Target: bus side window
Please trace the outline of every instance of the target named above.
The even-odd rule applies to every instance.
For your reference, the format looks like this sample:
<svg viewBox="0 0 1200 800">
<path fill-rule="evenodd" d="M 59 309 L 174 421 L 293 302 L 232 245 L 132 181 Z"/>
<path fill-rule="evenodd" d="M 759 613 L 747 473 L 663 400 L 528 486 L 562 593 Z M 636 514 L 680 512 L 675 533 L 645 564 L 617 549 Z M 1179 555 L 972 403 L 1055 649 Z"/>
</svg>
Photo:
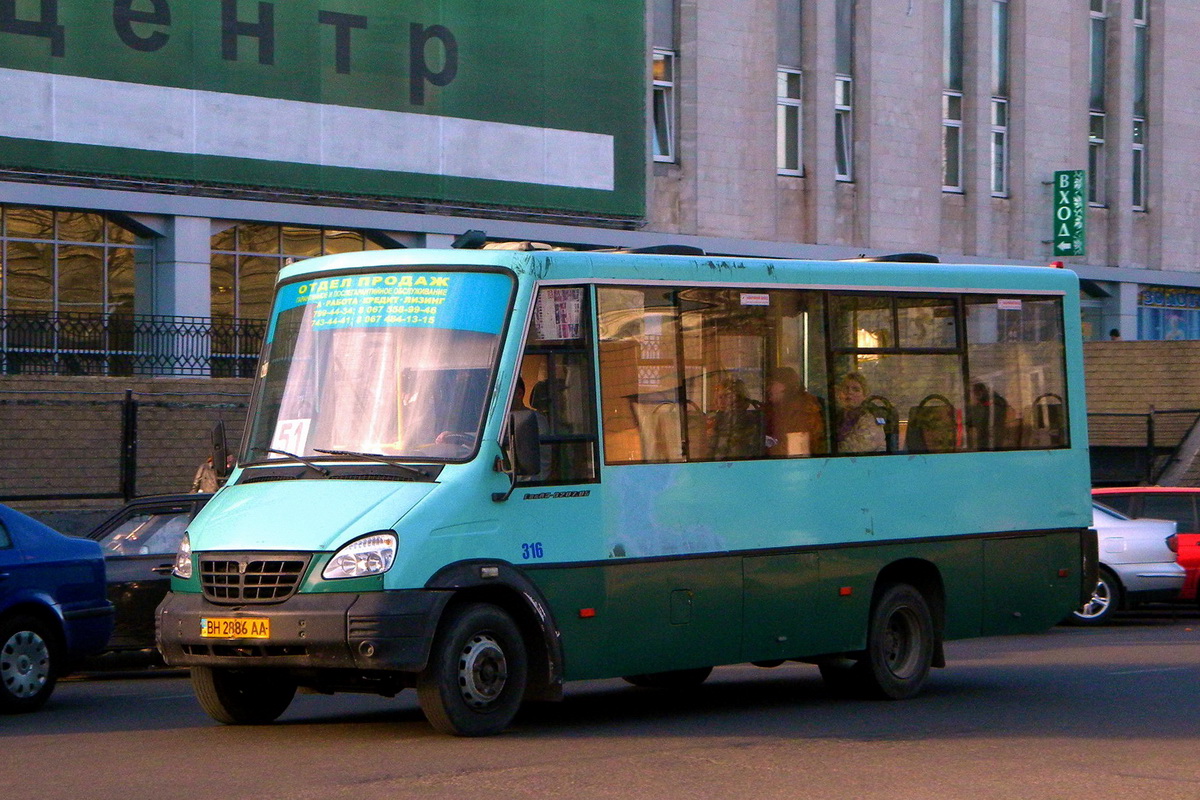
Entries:
<svg viewBox="0 0 1200 800">
<path fill-rule="evenodd" d="M 1066 386 L 1062 300 L 1055 297 L 979 296 L 965 297 L 967 345 L 971 392 L 968 410 L 968 436 L 972 449 L 987 450 L 1060 448 L 1070 446 L 1070 434 L 1066 412 Z"/>
<path fill-rule="evenodd" d="M 606 457 L 608 463 L 662 463 L 804 457 L 828 453 L 828 433 L 825 366 L 824 317 L 820 292 L 700 287 L 655 287 L 599 287 L 600 368 Z"/>
<path fill-rule="evenodd" d="M 540 289 L 518 374 L 520 395 L 514 399 L 513 408 L 521 415 L 525 430 L 537 429 L 536 472 L 531 469 L 518 481 L 529 485 L 589 483 L 598 479 L 597 436 L 587 291 L 584 287 L 548 287 Z"/>
</svg>

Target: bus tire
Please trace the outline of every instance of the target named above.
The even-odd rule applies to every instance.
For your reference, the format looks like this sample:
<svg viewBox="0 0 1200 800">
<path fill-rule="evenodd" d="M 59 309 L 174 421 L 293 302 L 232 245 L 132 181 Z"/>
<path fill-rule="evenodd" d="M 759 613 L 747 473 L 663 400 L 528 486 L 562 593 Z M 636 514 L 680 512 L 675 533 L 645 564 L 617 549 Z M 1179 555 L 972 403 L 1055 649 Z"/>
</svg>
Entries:
<svg viewBox="0 0 1200 800">
<path fill-rule="evenodd" d="M 898 700 L 912 697 L 921 690 L 932 665 L 935 641 L 932 617 L 928 604 L 921 592 L 910 585 L 900 583 L 885 588 L 872 608 L 865 652 L 857 667 L 860 672 L 862 687 L 869 698 Z"/>
<path fill-rule="evenodd" d="M 626 676 L 622 679 L 635 686 L 646 688 L 665 689 L 686 689 L 698 686 L 708 678 L 714 668 L 710 667 L 705 667 Z"/>
<path fill-rule="evenodd" d="M 35 710 L 44 704 L 54 689 L 59 671 L 57 638 L 45 624 L 35 617 L 24 615 L 16 615 L 0 622 L 0 713 L 21 713 Z"/>
<path fill-rule="evenodd" d="M 1100 567 L 1097 578 L 1097 584 L 1090 599 L 1078 609 L 1071 613 L 1064 622 L 1074 625 L 1085 626 L 1098 626 L 1110 623 L 1115 613 L 1122 605 L 1122 589 L 1119 581 L 1111 571 L 1104 567 Z"/>
<path fill-rule="evenodd" d="M 196 696 L 204 711 L 220 723 L 231 725 L 258 725 L 272 723 L 287 709 L 295 695 L 297 687 L 293 680 L 273 670 L 242 670 L 201 666 L 193 666 L 191 670 L 191 679 Z"/>
<path fill-rule="evenodd" d="M 428 665 L 417 677 L 416 686 L 421 709 L 429 723 L 439 732 L 459 736 L 484 736 L 500 733 L 511 723 L 521 705 L 528 678 L 528 658 L 524 642 L 517 626 L 508 613 L 493 604 L 474 603 L 450 609 L 435 638 Z"/>
</svg>

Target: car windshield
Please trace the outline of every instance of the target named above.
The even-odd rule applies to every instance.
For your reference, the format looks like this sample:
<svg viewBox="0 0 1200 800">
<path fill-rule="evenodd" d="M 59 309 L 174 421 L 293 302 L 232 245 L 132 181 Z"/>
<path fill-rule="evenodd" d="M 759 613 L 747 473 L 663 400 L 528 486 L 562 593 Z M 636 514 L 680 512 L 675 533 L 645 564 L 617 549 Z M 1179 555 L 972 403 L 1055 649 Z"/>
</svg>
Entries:
<svg viewBox="0 0 1200 800">
<path fill-rule="evenodd" d="M 163 513 L 151 512 L 141 513 L 131 517 L 101 539 L 100 543 L 106 555 L 152 555 L 174 554 L 178 549 L 191 516 L 190 508 Z"/>
<path fill-rule="evenodd" d="M 325 457 L 324 451 L 350 451 L 419 460 L 462 460 L 474 452 L 511 299 L 512 279 L 504 274 L 431 270 L 422 272 L 382 271 L 316 279 L 281 286 L 255 391 L 254 408 L 242 463 L 297 457 Z"/>
</svg>

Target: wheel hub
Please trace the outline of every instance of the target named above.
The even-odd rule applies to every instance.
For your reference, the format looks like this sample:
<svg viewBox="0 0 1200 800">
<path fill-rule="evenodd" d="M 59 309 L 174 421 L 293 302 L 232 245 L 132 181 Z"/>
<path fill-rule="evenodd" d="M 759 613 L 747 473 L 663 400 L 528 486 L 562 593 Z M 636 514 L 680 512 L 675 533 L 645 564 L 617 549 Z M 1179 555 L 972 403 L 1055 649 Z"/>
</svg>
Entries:
<svg viewBox="0 0 1200 800">
<path fill-rule="evenodd" d="M 915 644 L 917 637 L 918 624 L 914 614 L 908 608 L 900 608 L 889 618 L 884 636 L 883 647 L 884 660 L 887 667 L 896 677 L 905 678 L 910 676 L 916 667 L 918 659 L 918 652 Z"/>
<path fill-rule="evenodd" d="M 1104 582 L 1099 582 L 1090 599 L 1077 613 L 1078 616 L 1085 618 L 1093 618 L 1102 615 L 1108 608 L 1112 600 L 1107 584 Z"/>
<path fill-rule="evenodd" d="M 459 687 L 465 702 L 474 709 L 482 709 L 499 697 L 507 681 L 508 669 L 504 652 L 499 643 L 490 634 L 482 633 L 474 636 L 466 642 L 460 654 L 458 672 Z"/>
<path fill-rule="evenodd" d="M 49 654 L 47 644 L 37 633 L 30 631 L 17 631 L 5 644 L 0 654 L 0 680 L 10 693 L 16 697 L 23 698 L 34 696 L 47 682 L 49 675 Z"/>
</svg>

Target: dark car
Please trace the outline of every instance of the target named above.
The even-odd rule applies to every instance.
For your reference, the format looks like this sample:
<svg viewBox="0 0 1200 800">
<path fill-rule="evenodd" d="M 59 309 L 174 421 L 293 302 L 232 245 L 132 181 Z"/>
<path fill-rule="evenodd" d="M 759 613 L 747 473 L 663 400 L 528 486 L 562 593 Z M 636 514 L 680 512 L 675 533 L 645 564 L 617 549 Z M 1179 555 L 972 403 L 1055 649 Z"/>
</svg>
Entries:
<svg viewBox="0 0 1200 800">
<path fill-rule="evenodd" d="M 104 649 L 113 627 L 113 607 L 106 597 L 105 562 L 99 547 L 93 542 L 66 536 L 23 514 L 0 504 L 0 712 L 9 713 L 35 710 L 48 700 L 58 678 L 67 673 L 81 659 Z"/>
<path fill-rule="evenodd" d="M 189 522 L 212 495 L 208 493 L 150 496 L 134 499 L 113 514 L 87 535 L 99 544 L 107 564 L 108 596 L 116 610 L 115 630 L 107 648 L 114 651 L 155 649 L 155 610 L 169 589 L 170 575 L 176 552 Z"/>
</svg>

